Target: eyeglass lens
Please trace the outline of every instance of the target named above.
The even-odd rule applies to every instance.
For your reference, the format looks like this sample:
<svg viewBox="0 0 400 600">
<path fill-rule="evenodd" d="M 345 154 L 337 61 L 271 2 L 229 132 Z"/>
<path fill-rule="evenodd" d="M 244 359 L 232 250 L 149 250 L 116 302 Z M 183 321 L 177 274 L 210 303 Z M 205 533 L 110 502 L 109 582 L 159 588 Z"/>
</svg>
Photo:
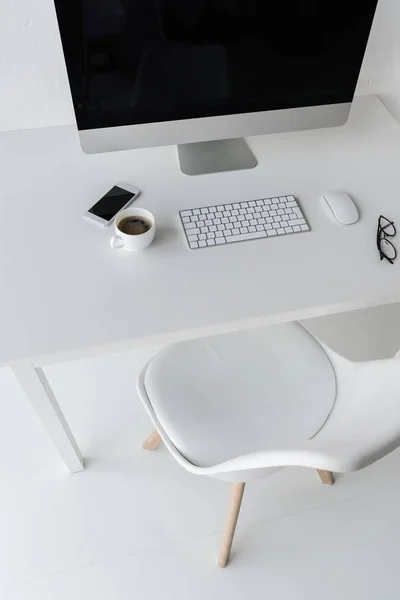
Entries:
<svg viewBox="0 0 400 600">
<path fill-rule="evenodd" d="M 395 229 L 394 224 L 384 217 L 380 217 L 379 224 L 383 234 L 390 237 L 394 236 L 396 234 L 396 230 Z"/>
</svg>

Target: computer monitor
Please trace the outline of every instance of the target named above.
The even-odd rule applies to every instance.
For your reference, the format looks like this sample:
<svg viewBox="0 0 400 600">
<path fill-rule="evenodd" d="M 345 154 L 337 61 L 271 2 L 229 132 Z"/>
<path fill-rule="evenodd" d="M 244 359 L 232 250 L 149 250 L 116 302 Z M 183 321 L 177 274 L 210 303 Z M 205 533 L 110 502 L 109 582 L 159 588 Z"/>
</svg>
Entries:
<svg viewBox="0 0 400 600">
<path fill-rule="evenodd" d="M 56 9 L 82 148 L 85 152 L 94 153 L 163 145 L 177 144 L 181 169 L 188 174 L 254 167 L 258 162 L 241 137 L 342 125 L 347 120 L 375 11 L 377 0 L 133 0 L 55 0 Z"/>
</svg>

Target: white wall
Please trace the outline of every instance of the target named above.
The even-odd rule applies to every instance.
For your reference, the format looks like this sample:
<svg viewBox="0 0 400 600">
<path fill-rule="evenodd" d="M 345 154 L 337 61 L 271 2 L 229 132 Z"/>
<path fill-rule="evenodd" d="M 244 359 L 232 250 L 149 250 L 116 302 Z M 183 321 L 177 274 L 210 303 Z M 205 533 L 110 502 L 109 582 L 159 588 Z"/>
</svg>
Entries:
<svg viewBox="0 0 400 600">
<path fill-rule="evenodd" d="M 63 58 L 53 0 L 0 0 L 0 130 L 17 129 L 70 124 L 74 122 L 74 116 Z"/>
<path fill-rule="evenodd" d="M 53 3 L 53 0 L 0 0 L 0 130 L 5 130 L 69 124 L 75 122 L 66 75 Z M 398 25 L 400 21 L 400 0 L 380 0 L 379 6 L 359 82 L 358 93 L 382 93 L 389 108 L 400 115 L 400 51 Z"/>
</svg>

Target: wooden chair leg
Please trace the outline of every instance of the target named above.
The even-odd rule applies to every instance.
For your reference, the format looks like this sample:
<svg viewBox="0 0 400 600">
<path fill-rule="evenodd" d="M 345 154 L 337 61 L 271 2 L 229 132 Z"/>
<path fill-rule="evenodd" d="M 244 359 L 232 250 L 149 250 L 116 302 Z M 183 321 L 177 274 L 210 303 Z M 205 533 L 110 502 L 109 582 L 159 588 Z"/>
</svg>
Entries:
<svg viewBox="0 0 400 600">
<path fill-rule="evenodd" d="M 154 430 L 150 436 L 144 441 L 142 445 L 143 449 L 151 451 L 157 449 L 162 442 L 162 439 L 160 435 L 157 430 Z"/>
<path fill-rule="evenodd" d="M 332 473 L 333 472 L 322 470 L 317 470 L 319 476 L 323 484 L 331 485 L 334 484 L 334 477 Z"/>
<path fill-rule="evenodd" d="M 220 547 L 218 558 L 218 563 L 219 567 L 223 568 L 227 565 L 229 558 L 240 509 L 244 491 L 245 483 L 235 483 L 232 489 L 231 498 Z"/>
</svg>

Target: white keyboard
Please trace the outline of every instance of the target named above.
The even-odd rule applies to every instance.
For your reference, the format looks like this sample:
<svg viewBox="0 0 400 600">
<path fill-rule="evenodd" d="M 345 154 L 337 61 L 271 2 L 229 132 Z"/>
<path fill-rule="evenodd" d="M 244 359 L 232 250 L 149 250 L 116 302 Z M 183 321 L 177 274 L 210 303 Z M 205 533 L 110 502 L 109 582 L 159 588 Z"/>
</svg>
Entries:
<svg viewBox="0 0 400 600">
<path fill-rule="evenodd" d="M 206 247 L 277 236 L 309 231 L 310 228 L 294 196 L 290 195 L 235 203 L 231 203 L 180 211 L 180 216 L 190 249 L 197 249 Z"/>
</svg>

